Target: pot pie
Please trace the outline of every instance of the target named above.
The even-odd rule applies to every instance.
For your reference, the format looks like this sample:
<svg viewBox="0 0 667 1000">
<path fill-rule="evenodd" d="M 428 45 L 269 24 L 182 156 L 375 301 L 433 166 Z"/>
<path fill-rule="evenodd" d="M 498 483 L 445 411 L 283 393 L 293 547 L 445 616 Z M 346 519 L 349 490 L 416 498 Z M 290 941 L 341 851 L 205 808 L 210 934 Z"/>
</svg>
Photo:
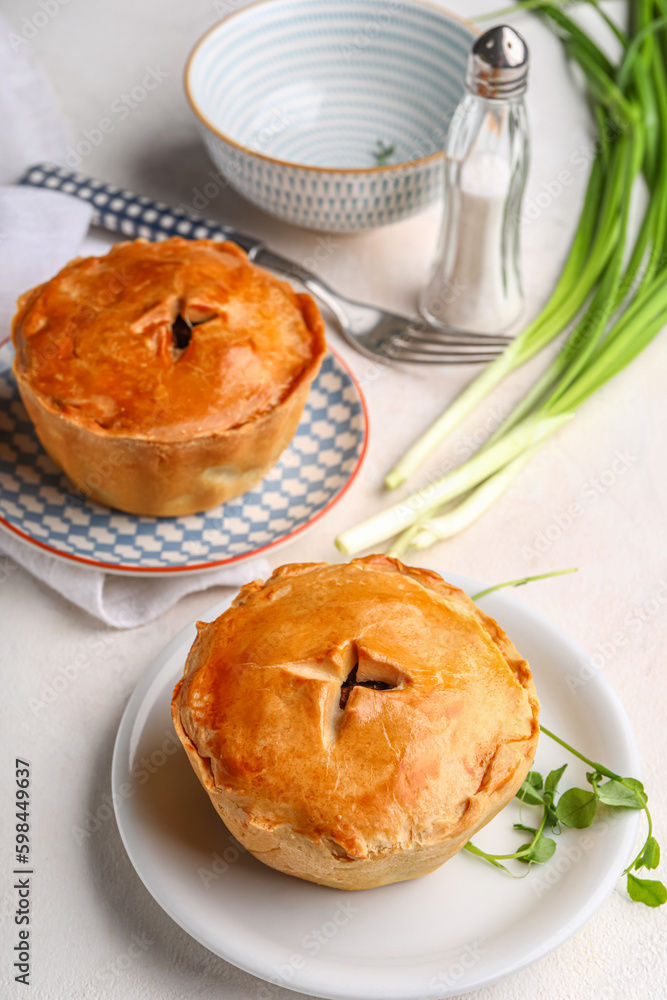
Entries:
<svg viewBox="0 0 667 1000">
<path fill-rule="evenodd" d="M 230 608 L 212 623 L 198 622 L 198 633 L 171 701 L 175 728 L 194 769 L 225 825 L 247 850 L 264 863 L 283 872 L 324 885 L 346 889 L 363 889 L 425 875 L 449 859 L 514 797 L 529 770 L 537 748 L 539 705 L 529 667 L 501 628 L 458 589 L 430 570 L 410 568 L 387 556 L 374 555 L 341 565 L 322 563 L 285 565 L 270 578 L 244 586 Z"/>
<path fill-rule="evenodd" d="M 75 259 L 50 281 L 20 296 L 12 330 L 16 352 L 14 370 L 21 396 L 43 446 L 81 492 L 96 501 L 137 515 L 176 516 L 207 510 L 254 487 L 274 465 L 296 431 L 310 387 L 326 350 L 323 321 L 313 300 L 252 263 L 235 243 L 174 238 L 156 244 L 138 240 L 114 246 L 106 256 Z"/>
</svg>

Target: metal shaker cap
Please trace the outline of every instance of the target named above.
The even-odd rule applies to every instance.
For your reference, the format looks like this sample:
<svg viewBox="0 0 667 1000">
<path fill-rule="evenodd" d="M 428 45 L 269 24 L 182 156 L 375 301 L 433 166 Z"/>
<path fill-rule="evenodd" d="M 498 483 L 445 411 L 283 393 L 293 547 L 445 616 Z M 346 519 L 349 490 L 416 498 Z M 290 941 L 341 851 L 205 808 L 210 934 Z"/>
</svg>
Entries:
<svg viewBox="0 0 667 1000">
<path fill-rule="evenodd" d="M 527 87 L 529 59 L 528 48 L 522 36 L 511 27 L 506 25 L 498 25 L 487 31 L 475 41 L 468 60 L 466 83 L 468 88 L 475 94 L 483 98 L 500 100 L 518 97 L 524 93 Z"/>
</svg>

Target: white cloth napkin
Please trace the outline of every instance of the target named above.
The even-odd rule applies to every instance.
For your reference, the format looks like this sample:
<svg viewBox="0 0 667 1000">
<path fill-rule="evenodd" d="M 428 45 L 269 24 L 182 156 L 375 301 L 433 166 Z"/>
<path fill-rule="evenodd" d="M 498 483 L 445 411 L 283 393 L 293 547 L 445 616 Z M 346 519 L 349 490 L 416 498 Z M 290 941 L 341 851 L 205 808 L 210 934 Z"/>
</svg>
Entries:
<svg viewBox="0 0 667 1000">
<path fill-rule="evenodd" d="M 11 574 L 11 567 L 7 565 L 6 556 L 67 599 L 111 627 L 132 628 L 153 620 L 187 594 L 204 590 L 214 586 L 239 587 L 253 579 L 270 577 L 271 571 L 266 559 L 251 559 L 240 564 L 202 573 L 187 574 L 181 578 L 149 579 L 115 575 L 66 563 L 34 548 L 2 531 L 0 538 L 0 552 L 5 554 L 5 564 L 2 568 L 4 580 Z"/>
<path fill-rule="evenodd" d="M 77 256 L 90 224 L 91 208 L 88 204 L 60 193 L 32 188 L 15 186 L 0 188 L 0 342 L 9 336 L 11 318 L 16 310 L 16 301 L 20 294 L 49 279 L 69 260 Z"/>
<path fill-rule="evenodd" d="M 0 533 L 0 555 L 4 553 L 3 579 L 15 562 L 75 604 L 112 627 L 131 628 L 154 619 L 188 593 L 223 585 L 237 588 L 250 580 L 270 575 L 269 563 L 261 558 L 203 573 L 156 579 L 116 576 L 56 559 L 4 531 Z M 18 295 L 53 276 L 66 262 L 79 253 L 90 223 L 91 209 L 87 204 L 57 192 L 10 186 L 0 188 L 0 342 L 7 339 Z M 0 132 L 3 136 L 2 181 L 16 180 L 27 167 L 38 162 L 61 160 L 67 136 L 57 109 L 57 104 L 44 76 L 29 59 L 26 46 L 12 47 L 9 27 L 0 16 Z"/>
<path fill-rule="evenodd" d="M 14 183 L 28 167 L 41 162 L 60 162 L 64 156 L 69 136 L 54 93 L 41 69 L 32 58 L 29 43 L 0 14 L 0 134 L 2 138 L 0 161 L 0 184 Z"/>
</svg>

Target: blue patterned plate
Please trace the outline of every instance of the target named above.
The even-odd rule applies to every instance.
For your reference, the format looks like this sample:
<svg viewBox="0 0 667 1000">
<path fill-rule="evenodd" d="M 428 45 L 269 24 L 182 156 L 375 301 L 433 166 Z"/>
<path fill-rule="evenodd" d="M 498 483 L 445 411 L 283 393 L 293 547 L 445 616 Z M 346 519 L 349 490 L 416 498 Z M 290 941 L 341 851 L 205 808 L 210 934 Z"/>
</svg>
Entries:
<svg viewBox="0 0 667 1000">
<path fill-rule="evenodd" d="M 13 348 L 7 343 L 0 347 L 0 526 L 25 541 L 56 556 L 89 566 L 123 574 L 150 573 L 199 572 L 242 560 L 293 538 L 324 514 L 344 494 L 360 468 L 366 448 L 367 420 L 364 400 L 350 372 L 336 355 L 328 354 L 311 390 L 297 433 L 279 462 L 258 486 L 245 495 L 202 514 L 160 519 L 126 514 L 82 499 L 64 474 L 43 451 L 21 401 L 11 370 Z"/>
</svg>

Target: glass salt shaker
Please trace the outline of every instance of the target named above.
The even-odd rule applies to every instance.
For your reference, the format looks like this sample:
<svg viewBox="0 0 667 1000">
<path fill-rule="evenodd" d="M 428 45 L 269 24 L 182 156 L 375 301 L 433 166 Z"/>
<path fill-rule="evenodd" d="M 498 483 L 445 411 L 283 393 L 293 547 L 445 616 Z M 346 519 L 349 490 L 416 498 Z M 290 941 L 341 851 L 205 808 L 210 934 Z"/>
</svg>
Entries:
<svg viewBox="0 0 667 1000">
<path fill-rule="evenodd" d="M 527 174 L 529 147 L 524 97 L 527 85 L 529 56 L 525 41 L 513 28 L 503 25 L 490 29 L 475 42 L 468 61 L 466 91 L 451 120 L 446 142 L 444 209 L 435 268 L 419 302 L 423 316 L 434 325 L 467 332 L 500 333 L 518 319 L 524 305 L 519 265 L 519 219 Z"/>
</svg>

